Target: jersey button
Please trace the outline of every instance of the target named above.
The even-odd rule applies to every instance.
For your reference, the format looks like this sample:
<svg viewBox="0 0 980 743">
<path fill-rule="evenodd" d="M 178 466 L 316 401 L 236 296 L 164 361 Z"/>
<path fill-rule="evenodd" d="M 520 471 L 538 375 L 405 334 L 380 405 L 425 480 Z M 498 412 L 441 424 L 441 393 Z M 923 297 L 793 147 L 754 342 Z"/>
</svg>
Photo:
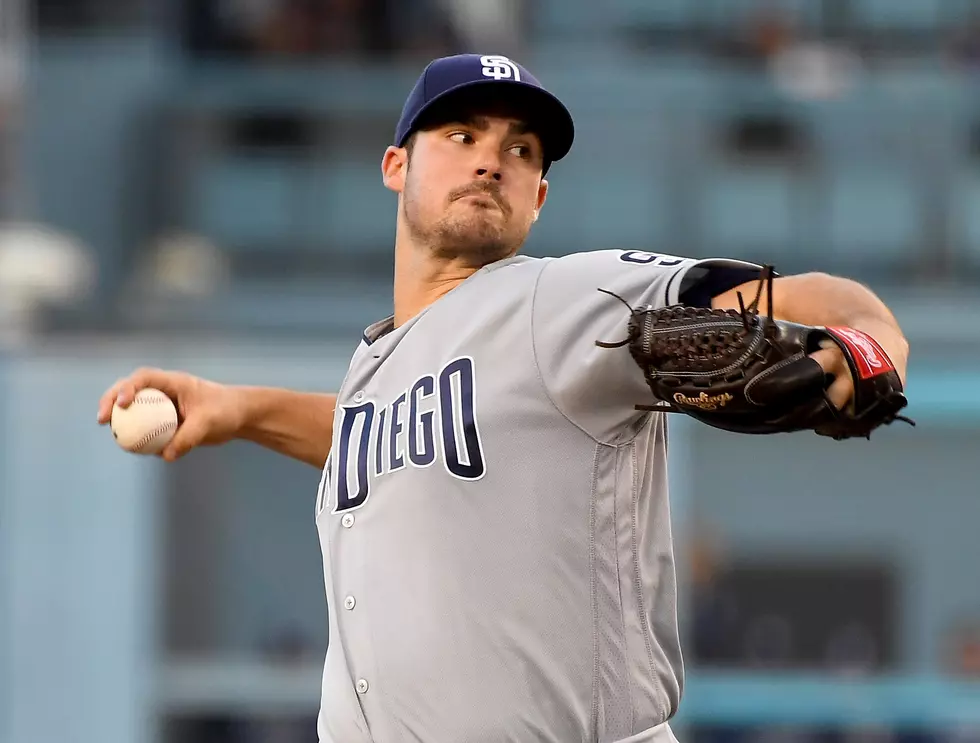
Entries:
<svg viewBox="0 0 980 743">
<path fill-rule="evenodd" d="M 356 683 L 356 691 L 360 694 L 364 694 L 368 691 L 369 685 L 366 679 L 359 679 Z"/>
<path fill-rule="evenodd" d="M 348 513 L 343 516 L 341 522 L 342 526 L 346 528 L 350 528 L 354 522 L 354 515 Z"/>
<path fill-rule="evenodd" d="M 363 390 L 360 390 L 355 393 L 353 397 L 354 402 L 359 403 L 363 401 L 365 394 Z"/>
<path fill-rule="evenodd" d="M 356 606 L 356 601 L 354 597 L 348 594 L 344 601 L 344 606 L 346 610 L 351 610 Z"/>
</svg>

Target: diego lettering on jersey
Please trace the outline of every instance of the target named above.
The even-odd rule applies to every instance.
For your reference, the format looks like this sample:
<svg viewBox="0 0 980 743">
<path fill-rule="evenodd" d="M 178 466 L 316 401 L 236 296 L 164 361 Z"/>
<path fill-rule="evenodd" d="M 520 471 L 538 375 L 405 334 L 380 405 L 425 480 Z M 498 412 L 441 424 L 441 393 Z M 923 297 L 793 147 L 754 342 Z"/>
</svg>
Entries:
<svg viewBox="0 0 980 743">
<path fill-rule="evenodd" d="M 457 479 L 475 481 L 485 476 L 486 464 L 476 414 L 476 378 L 474 361 L 468 357 L 460 357 L 446 364 L 437 375 L 423 375 L 390 403 L 380 408 L 371 400 L 352 406 L 342 406 L 338 440 L 333 443 L 337 462 L 329 461 L 328 488 L 335 496 L 334 513 L 356 509 L 367 503 L 373 481 L 409 467 L 428 468 L 439 458 L 446 472 Z"/>
</svg>

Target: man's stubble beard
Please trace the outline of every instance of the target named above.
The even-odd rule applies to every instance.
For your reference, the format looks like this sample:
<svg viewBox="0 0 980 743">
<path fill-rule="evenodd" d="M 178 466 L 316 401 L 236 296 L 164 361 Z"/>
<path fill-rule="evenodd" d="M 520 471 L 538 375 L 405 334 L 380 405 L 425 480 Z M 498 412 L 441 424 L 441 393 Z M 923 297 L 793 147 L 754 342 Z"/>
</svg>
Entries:
<svg viewBox="0 0 980 743">
<path fill-rule="evenodd" d="M 437 258 L 449 260 L 464 259 L 471 266 L 483 266 L 516 254 L 524 240 L 507 234 L 507 223 L 481 219 L 476 210 L 465 215 L 447 214 L 430 226 L 425 225 L 419 214 L 418 203 L 410 175 L 403 193 L 403 219 L 416 245 L 427 247 Z"/>
</svg>

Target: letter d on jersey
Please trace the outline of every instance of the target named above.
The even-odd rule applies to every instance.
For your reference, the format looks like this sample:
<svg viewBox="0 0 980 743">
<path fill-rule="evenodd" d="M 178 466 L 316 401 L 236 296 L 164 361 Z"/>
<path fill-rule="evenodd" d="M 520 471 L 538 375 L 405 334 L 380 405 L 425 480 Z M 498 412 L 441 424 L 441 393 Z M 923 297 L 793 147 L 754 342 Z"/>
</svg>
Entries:
<svg viewBox="0 0 980 743">
<path fill-rule="evenodd" d="M 337 501 L 335 512 L 343 511 L 362 505 L 367 498 L 369 490 L 368 469 L 368 459 L 369 445 L 375 411 L 375 406 L 371 401 L 355 407 L 344 407 L 336 474 L 337 488 Z M 354 465 L 355 475 L 355 488 L 352 494 L 350 485 L 351 453 L 351 444 L 357 425 L 361 425 L 356 449 Z"/>
</svg>

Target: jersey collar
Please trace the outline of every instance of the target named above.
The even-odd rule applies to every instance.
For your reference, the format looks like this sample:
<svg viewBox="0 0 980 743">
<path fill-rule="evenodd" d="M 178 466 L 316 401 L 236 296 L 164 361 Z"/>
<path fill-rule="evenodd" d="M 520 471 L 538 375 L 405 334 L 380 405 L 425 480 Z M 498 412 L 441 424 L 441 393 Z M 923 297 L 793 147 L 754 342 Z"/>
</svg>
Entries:
<svg viewBox="0 0 980 743">
<path fill-rule="evenodd" d="M 391 315 L 370 325 L 363 331 L 362 338 L 363 342 L 369 346 L 394 329 L 394 316 Z M 509 265 L 538 260 L 532 257 L 521 255 L 516 255 L 484 266 L 446 295 L 451 294 L 480 274 L 489 272 Z"/>
<path fill-rule="evenodd" d="M 366 345 L 370 345 L 385 335 L 391 332 L 394 328 L 394 314 L 384 319 L 378 321 L 367 327 L 363 332 L 362 339 Z"/>
</svg>

